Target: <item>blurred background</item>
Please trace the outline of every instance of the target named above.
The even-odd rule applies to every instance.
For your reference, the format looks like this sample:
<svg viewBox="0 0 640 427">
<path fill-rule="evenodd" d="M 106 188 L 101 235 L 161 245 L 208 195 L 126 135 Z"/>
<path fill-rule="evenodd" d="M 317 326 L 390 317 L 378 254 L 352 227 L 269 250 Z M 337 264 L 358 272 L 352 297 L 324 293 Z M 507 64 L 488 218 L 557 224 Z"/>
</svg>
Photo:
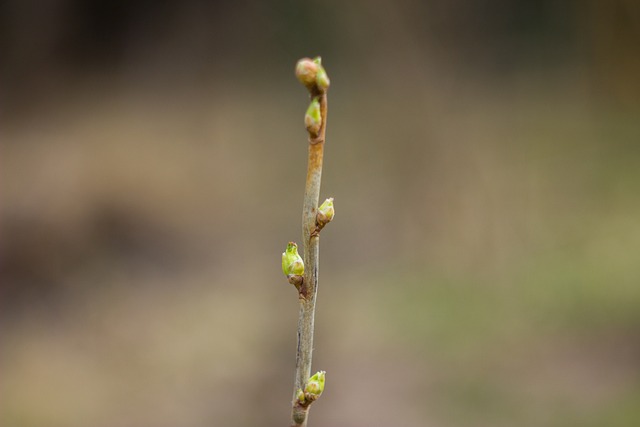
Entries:
<svg viewBox="0 0 640 427">
<path fill-rule="evenodd" d="M 0 5 L 1 149 L 0 425 L 9 427 L 288 426 L 294 373 L 298 305 L 295 291 L 282 275 L 279 258 L 289 240 L 299 241 L 307 141 L 302 119 L 309 99 L 292 72 L 299 57 L 321 55 L 332 82 L 321 198 L 336 197 L 337 218 L 322 233 L 314 370 L 327 370 L 327 391 L 310 412 L 311 426 L 632 426 L 640 423 L 640 4 L 631 0 L 598 1 L 506 0 L 367 1 L 167 2 L 109 0 L 7 0 Z"/>
</svg>

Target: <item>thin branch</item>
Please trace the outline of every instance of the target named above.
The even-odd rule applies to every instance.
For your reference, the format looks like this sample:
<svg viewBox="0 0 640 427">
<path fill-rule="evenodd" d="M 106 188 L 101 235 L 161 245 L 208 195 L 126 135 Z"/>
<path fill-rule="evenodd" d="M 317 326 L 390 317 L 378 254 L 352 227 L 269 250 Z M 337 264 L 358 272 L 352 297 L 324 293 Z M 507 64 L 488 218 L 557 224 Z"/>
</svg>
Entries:
<svg viewBox="0 0 640 427">
<path fill-rule="evenodd" d="M 327 115 L 328 110 L 327 104 L 326 87 L 322 91 L 316 86 L 309 87 L 312 100 L 317 99 L 320 105 L 321 125 L 317 133 L 309 131 L 308 166 L 303 206 L 302 222 L 303 240 L 304 278 L 300 290 L 300 306 L 297 337 L 298 337 L 295 380 L 292 407 L 292 425 L 296 427 L 306 427 L 309 406 L 311 401 L 301 403 L 299 397 L 300 390 L 304 390 L 311 373 L 315 308 L 318 285 L 319 255 L 319 235 L 315 232 L 321 182 Z"/>
</svg>

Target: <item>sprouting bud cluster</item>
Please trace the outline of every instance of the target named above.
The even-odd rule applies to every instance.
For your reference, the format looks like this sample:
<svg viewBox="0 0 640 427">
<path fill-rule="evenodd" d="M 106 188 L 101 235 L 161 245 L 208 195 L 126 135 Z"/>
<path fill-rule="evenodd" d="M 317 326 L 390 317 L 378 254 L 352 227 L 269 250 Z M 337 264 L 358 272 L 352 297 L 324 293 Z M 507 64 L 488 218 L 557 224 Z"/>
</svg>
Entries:
<svg viewBox="0 0 640 427">
<path fill-rule="evenodd" d="M 296 65 L 296 76 L 301 83 L 312 93 L 325 93 L 329 87 L 330 81 L 326 72 L 321 62 L 321 57 L 317 57 L 313 59 L 307 58 L 300 59 Z"/>
<path fill-rule="evenodd" d="M 319 371 L 310 378 L 304 390 L 305 394 L 311 395 L 316 398 L 320 396 L 324 390 L 326 371 Z"/>
<path fill-rule="evenodd" d="M 307 406 L 320 397 L 324 390 L 325 384 L 325 371 L 320 371 L 310 377 L 305 386 L 304 390 L 299 389 L 296 396 L 298 403 L 304 406 Z"/>
<path fill-rule="evenodd" d="M 282 255 L 282 268 L 283 272 L 287 277 L 288 281 L 299 289 L 303 282 L 304 268 L 304 262 L 298 252 L 297 244 L 293 242 L 289 242 L 285 251 Z"/>
</svg>

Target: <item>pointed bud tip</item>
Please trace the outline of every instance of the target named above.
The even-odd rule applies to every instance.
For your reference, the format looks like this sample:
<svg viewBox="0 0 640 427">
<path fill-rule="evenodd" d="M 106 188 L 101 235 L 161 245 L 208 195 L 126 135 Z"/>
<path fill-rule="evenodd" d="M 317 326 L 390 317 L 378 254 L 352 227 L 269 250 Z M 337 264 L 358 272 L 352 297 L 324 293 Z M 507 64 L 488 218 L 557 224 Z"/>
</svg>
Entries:
<svg viewBox="0 0 640 427">
<path fill-rule="evenodd" d="M 320 207 L 322 208 L 324 207 L 333 206 L 334 198 L 332 197 L 330 197 L 326 199 L 325 200 L 321 205 Z"/>
</svg>

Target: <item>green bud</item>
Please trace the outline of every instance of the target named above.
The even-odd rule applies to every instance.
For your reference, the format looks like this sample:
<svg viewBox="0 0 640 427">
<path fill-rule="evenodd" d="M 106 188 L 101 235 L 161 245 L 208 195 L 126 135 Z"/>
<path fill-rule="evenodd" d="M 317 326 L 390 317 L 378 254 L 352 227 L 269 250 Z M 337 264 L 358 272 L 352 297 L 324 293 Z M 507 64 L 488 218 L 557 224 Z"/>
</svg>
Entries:
<svg viewBox="0 0 640 427">
<path fill-rule="evenodd" d="M 319 57 L 314 58 L 313 62 L 317 65 L 317 69 L 316 78 L 315 82 L 320 92 L 326 92 L 330 85 L 330 81 L 326 72 L 323 66 L 322 67 L 321 57 L 317 56 Z"/>
<path fill-rule="evenodd" d="M 320 130 L 322 123 L 322 118 L 321 114 L 320 105 L 318 98 L 316 96 L 311 102 L 306 112 L 305 117 L 305 125 L 307 130 L 312 136 L 316 137 Z"/>
<path fill-rule="evenodd" d="M 308 58 L 303 58 L 297 62 L 295 72 L 296 76 L 301 83 L 310 90 L 313 88 L 316 83 L 317 78 L 318 66 L 317 62 Z"/>
<path fill-rule="evenodd" d="M 323 227 L 334 218 L 335 212 L 333 202 L 334 198 L 327 198 L 321 205 L 318 209 L 316 220 L 317 220 L 317 224 L 321 227 Z"/>
<path fill-rule="evenodd" d="M 282 263 L 283 273 L 286 275 L 300 275 L 304 274 L 304 265 L 303 261 L 298 252 L 297 244 L 293 242 L 289 242 L 286 250 L 282 255 Z"/>
<path fill-rule="evenodd" d="M 312 398 L 316 398 L 320 396 L 324 390 L 325 382 L 325 377 L 326 371 L 319 371 L 310 378 L 307 383 L 304 390 L 305 394 L 309 394 Z"/>
<path fill-rule="evenodd" d="M 330 85 L 330 81 L 324 67 L 320 66 L 318 66 L 318 68 L 316 76 L 316 84 L 318 88 L 321 92 L 326 92 Z"/>
<path fill-rule="evenodd" d="M 305 400 L 305 395 L 302 389 L 298 389 L 296 396 L 296 399 L 299 403 L 304 404 L 306 399 Z"/>
</svg>

